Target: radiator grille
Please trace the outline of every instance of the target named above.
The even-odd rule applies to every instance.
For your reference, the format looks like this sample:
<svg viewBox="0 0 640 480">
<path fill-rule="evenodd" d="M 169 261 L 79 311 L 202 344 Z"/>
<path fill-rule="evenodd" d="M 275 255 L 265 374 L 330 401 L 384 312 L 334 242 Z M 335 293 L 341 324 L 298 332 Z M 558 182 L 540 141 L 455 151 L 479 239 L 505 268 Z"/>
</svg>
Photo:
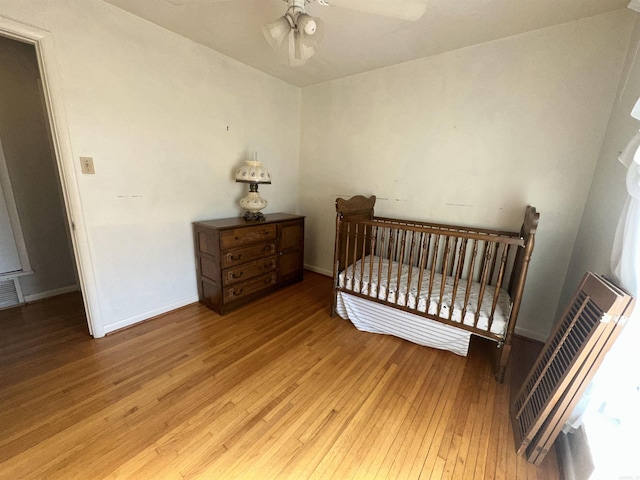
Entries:
<svg viewBox="0 0 640 480">
<path fill-rule="evenodd" d="M 17 305 L 21 303 L 15 283 L 14 278 L 9 280 L 4 280 L 0 281 L 0 308 L 4 308 L 13 306 Z"/>
</svg>

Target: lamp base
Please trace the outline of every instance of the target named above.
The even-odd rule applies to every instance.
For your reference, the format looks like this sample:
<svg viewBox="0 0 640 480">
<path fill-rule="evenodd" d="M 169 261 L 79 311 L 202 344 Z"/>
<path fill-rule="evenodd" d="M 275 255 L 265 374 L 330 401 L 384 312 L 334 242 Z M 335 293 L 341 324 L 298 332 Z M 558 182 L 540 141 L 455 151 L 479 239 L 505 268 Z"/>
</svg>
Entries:
<svg viewBox="0 0 640 480">
<path fill-rule="evenodd" d="M 254 212 L 248 211 L 244 213 L 243 218 L 247 221 L 263 221 L 266 219 L 265 218 L 262 212 Z"/>
</svg>

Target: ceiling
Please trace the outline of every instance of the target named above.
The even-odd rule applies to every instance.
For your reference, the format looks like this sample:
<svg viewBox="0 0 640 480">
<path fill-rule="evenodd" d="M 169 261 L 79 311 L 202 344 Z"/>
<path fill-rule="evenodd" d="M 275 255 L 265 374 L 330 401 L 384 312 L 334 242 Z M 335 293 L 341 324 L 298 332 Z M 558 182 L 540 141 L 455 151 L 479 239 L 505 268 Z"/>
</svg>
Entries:
<svg viewBox="0 0 640 480">
<path fill-rule="evenodd" d="M 286 12 L 287 4 L 282 0 L 105 0 L 105 1 L 262 71 L 301 87 L 428 56 L 541 28 L 592 16 L 626 7 L 629 0 L 428 0 L 426 13 L 420 20 L 413 22 L 356 12 L 337 7 L 325 7 L 313 2 L 307 6 L 307 13 L 323 20 L 325 26 L 323 39 L 312 58 L 302 67 L 292 67 L 288 65 L 286 46 L 277 51 L 271 49 L 262 34 L 262 26 L 275 20 Z"/>
</svg>

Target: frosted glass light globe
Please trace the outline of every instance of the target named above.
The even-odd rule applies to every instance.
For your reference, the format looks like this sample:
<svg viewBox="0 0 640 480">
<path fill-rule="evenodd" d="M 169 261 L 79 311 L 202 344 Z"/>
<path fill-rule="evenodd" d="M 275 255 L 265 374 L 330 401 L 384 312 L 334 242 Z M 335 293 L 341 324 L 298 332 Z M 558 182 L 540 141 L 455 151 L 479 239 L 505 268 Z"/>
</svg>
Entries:
<svg viewBox="0 0 640 480">
<path fill-rule="evenodd" d="M 304 24 L 304 30 L 305 34 L 309 35 L 313 35 L 316 31 L 317 30 L 317 26 L 315 20 L 310 20 Z"/>
</svg>

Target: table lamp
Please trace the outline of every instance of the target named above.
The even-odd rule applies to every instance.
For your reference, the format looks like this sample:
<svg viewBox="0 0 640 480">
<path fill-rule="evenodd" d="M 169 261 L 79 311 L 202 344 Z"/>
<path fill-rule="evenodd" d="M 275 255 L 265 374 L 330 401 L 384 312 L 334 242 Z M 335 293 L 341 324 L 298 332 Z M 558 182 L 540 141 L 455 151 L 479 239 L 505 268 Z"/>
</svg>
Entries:
<svg viewBox="0 0 640 480">
<path fill-rule="evenodd" d="M 246 211 L 243 216 L 244 220 L 253 221 L 264 220 L 264 215 L 259 211 L 267 207 L 267 201 L 261 197 L 258 192 L 258 184 L 271 184 L 271 176 L 257 159 L 257 152 L 253 152 L 251 160 L 247 160 L 244 165 L 237 170 L 235 176 L 236 182 L 249 184 L 249 193 L 239 201 L 240 206 Z"/>
</svg>

